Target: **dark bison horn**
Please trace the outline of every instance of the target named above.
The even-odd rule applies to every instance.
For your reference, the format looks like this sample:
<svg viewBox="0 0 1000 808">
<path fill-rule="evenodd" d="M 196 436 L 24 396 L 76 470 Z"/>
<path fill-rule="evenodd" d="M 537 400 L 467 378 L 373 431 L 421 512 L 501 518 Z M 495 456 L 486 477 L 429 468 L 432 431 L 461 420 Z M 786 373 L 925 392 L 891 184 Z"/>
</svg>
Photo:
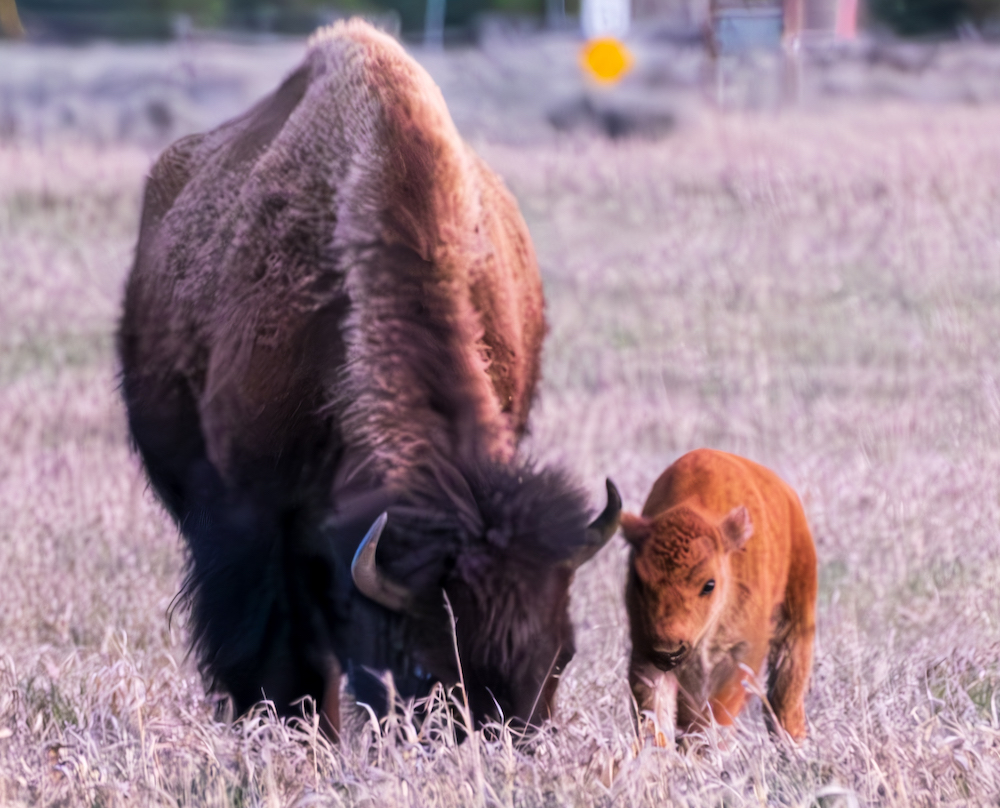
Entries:
<svg viewBox="0 0 1000 808">
<path fill-rule="evenodd" d="M 405 587 L 389 579 L 381 573 L 376 564 L 376 553 L 380 536 L 387 522 L 387 513 L 383 512 L 375 521 L 357 549 L 351 565 L 351 573 L 354 584 L 363 595 L 392 611 L 399 612 L 406 610 L 413 602 L 412 593 Z"/>
<path fill-rule="evenodd" d="M 607 478 L 606 482 L 607 494 L 607 503 L 605 508 L 593 521 L 588 527 L 586 533 L 586 541 L 574 558 L 577 567 L 592 558 L 610 539 L 618 529 L 622 505 L 620 494 L 612 481 Z"/>
</svg>

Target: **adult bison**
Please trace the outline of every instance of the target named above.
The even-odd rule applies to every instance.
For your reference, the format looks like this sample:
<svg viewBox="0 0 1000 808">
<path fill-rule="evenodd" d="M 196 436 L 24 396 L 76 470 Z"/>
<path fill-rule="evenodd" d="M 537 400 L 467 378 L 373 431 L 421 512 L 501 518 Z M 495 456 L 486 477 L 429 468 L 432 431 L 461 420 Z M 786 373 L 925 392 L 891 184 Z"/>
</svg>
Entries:
<svg viewBox="0 0 1000 808">
<path fill-rule="evenodd" d="M 340 672 L 345 669 L 358 698 L 385 709 L 378 671 L 391 671 L 403 696 L 424 694 L 434 681 L 459 681 L 446 598 L 452 609 L 464 680 L 476 720 L 500 716 L 534 724 L 550 715 L 558 674 L 575 651 L 566 602 L 573 571 L 599 549 L 616 529 L 621 502 L 609 482 L 607 508 L 588 527 L 584 497 L 562 472 L 536 468 L 515 454 L 537 381 L 544 326 L 542 290 L 530 239 L 513 199 L 495 176 L 459 139 L 436 85 L 394 40 L 357 21 L 318 32 L 303 63 L 276 91 L 242 116 L 209 133 L 179 140 L 160 157 L 148 178 L 135 261 L 127 285 L 118 342 L 129 427 L 152 484 L 186 537 L 191 557 L 185 586 L 202 667 L 212 685 L 231 694 L 240 712 L 266 696 L 286 715 L 302 695 L 316 698 L 336 733 Z"/>
</svg>

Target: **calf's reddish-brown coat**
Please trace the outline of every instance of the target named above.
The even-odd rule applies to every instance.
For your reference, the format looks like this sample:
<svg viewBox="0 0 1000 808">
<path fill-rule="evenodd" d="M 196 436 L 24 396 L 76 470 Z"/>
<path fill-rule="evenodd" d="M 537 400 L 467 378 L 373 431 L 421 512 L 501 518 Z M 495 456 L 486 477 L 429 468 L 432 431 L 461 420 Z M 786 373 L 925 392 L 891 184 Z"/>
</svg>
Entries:
<svg viewBox="0 0 1000 808">
<path fill-rule="evenodd" d="M 804 701 L 811 671 L 817 577 L 815 548 L 799 499 L 793 490 L 769 470 L 744 458 L 703 448 L 684 455 L 657 479 L 640 516 L 624 513 L 621 522 L 624 535 L 632 547 L 626 596 L 632 640 L 630 683 L 640 711 L 653 719 L 658 739 L 708 723 L 710 713 L 719 724 L 730 724 L 744 705 L 746 668 L 759 675 L 768 662 L 768 700 L 778 721 L 796 740 L 806 736 Z"/>
</svg>

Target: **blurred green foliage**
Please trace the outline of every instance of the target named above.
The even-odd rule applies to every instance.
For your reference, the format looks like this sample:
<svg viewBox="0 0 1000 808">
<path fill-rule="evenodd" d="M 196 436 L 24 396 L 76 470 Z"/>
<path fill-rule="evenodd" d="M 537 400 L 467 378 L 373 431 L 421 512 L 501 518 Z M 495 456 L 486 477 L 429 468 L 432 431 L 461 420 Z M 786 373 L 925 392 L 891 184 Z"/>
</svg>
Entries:
<svg viewBox="0 0 1000 808">
<path fill-rule="evenodd" d="M 98 36 L 132 38 L 159 38 L 169 36 L 171 16 L 167 0 L 149 0 L 137 3 L 126 0 L 17 0 L 28 34 L 62 38 L 83 38 Z"/>
<path fill-rule="evenodd" d="M 980 25 L 992 18 L 1000 17 L 1000 0 L 870 0 L 869 7 L 872 17 L 903 36 L 922 36 L 953 33 L 962 22 Z"/>
<path fill-rule="evenodd" d="M 544 0 L 446 0 L 445 13 L 445 26 L 449 28 L 463 28 L 473 22 L 477 15 L 487 12 L 495 12 L 542 17 L 545 8 Z M 426 5 L 426 0 L 374 0 L 380 9 L 397 11 L 400 16 L 402 29 L 407 32 L 423 30 Z"/>
<path fill-rule="evenodd" d="M 397 11 L 404 32 L 417 32 L 423 30 L 426 0 L 18 0 L 18 5 L 31 33 L 60 37 L 163 38 L 171 36 L 177 15 L 188 15 L 196 26 L 204 28 L 224 27 L 284 33 L 305 33 L 331 17 L 356 12 Z M 446 27 L 468 27 L 480 13 L 493 12 L 540 16 L 544 14 L 545 0 L 446 0 Z"/>
</svg>

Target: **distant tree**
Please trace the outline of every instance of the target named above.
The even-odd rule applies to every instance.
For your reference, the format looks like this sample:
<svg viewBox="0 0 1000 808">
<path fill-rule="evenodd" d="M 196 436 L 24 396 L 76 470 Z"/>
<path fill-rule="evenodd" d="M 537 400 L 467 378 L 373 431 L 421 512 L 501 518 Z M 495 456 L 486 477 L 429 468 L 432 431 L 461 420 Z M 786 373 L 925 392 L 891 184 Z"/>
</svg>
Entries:
<svg viewBox="0 0 1000 808">
<path fill-rule="evenodd" d="M 476 16 L 486 12 L 496 12 L 520 15 L 541 17 L 545 11 L 545 5 L 544 0 L 447 0 L 445 22 L 446 26 L 461 27 L 466 26 L 472 22 Z"/>
<path fill-rule="evenodd" d="M 304 34 L 316 26 L 319 9 L 364 7 L 365 0 L 251 0 L 19 0 L 24 16 L 38 21 L 39 31 L 57 36 L 79 37 L 100 36 L 133 38 L 168 37 L 172 32 L 174 18 L 179 14 L 189 15 L 197 26 L 216 27 L 230 25 L 270 30 L 282 28 Z"/>
<path fill-rule="evenodd" d="M 186 14 L 199 26 L 209 28 L 218 26 L 224 23 L 227 10 L 227 0 L 165 0 L 166 7 L 172 14 Z"/>
<path fill-rule="evenodd" d="M 341 12 L 391 10 L 396 11 L 400 16 L 402 30 L 410 33 L 423 31 L 427 0 L 228 0 L 229 20 L 252 25 L 254 20 L 275 20 L 303 17 L 309 12 L 320 10 L 332 10 Z M 446 0 L 445 11 L 445 26 L 451 28 L 465 28 L 479 15 L 485 12 L 498 12 L 537 16 L 543 16 L 545 8 L 545 0 Z M 192 0 L 175 0 L 175 2 L 192 2 Z"/>
<path fill-rule="evenodd" d="M 17 0 L 26 21 L 36 22 L 39 33 L 63 37 L 163 38 L 171 36 L 175 15 L 186 14 L 200 27 L 233 26 L 250 29 L 305 34 L 331 13 L 345 13 L 395 10 L 399 15 L 404 32 L 413 33 L 423 31 L 427 0 Z M 537 16 L 544 15 L 545 0 L 446 0 L 445 26 L 449 28 L 467 28 L 476 17 L 485 12 L 498 12 Z M 16 0 L 0 0 L 0 12 L 12 5 Z M 567 6 L 576 5 L 576 0 L 567 0 Z"/>
<path fill-rule="evenodd" d="M 972 21 L 979 25 L 991 20 L 1000 19 L 1000 0 L 965 0 L 967 11 Z"/>
<path fill-rule="evenodd" d="M 959 24 L 965 21 L 979 26 L 990 18 L 1000 15 L 1000 0 L 870 0 L 869 8 L 873 17 L 903 36 L 922 36 L 954 32 Z"/>
<path fill-rule="evenodd" d="M 145 0 L 139 3 L 132 0 L 18 0 L 26 26 L 35 34 L 65 38 L 111 37 L 118 38 L 161 38 L 169 36 L 171 17 L 166 0 Z"/>
</svg>

